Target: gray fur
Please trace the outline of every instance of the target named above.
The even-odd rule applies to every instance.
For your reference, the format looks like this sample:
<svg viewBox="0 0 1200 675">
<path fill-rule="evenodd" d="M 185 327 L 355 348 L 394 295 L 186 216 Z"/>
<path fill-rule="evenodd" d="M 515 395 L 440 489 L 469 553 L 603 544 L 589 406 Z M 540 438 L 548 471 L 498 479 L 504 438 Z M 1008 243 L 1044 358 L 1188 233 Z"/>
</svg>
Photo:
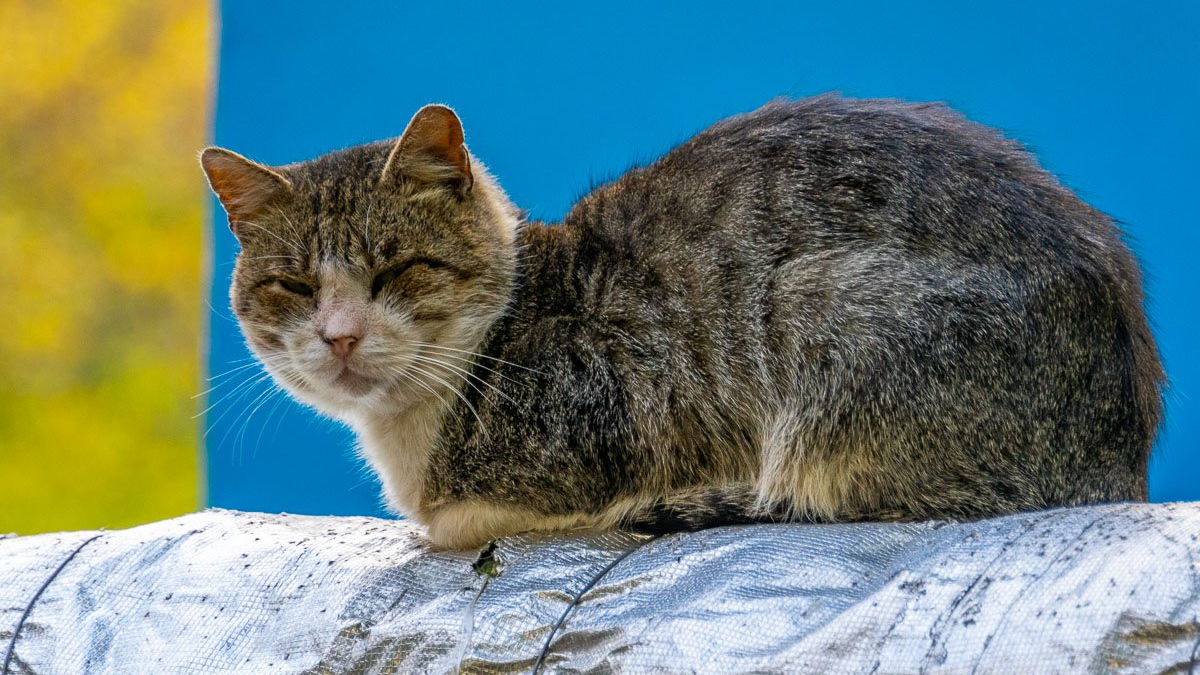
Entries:
<svg viewBox="0 0 1200 675">
<path fill-rule="evenodd" d="M 395 143 L 368 145 L 278 170 L 298 193 L 275 204 L 316 245 L 335 246 L 322 254 L 372 276 L 368 243 L 357 238 L 368 205 L 384 206 L 374 245 L 402 249 L 416 239 L 435 256 L 458 257 L 466 274 L 453 291 L 464 309 L 489 318 L 486 331 L 468 346 L 470 375 L 451 381 L 456 390 L 423 466 L 420 507 L 409 507 L 422 521 L 457 503 L 524 514 L 481 531 L 489 536 L 525 528 L 614 523 L 661 531 L 761 519 L 822 520 L 972 518 L 1051 506 L 1146 498 L 1147 458 L 1161 418 L 1162 367 L 1145 317 L 1139 269 L 1112 220 L 1081 202 L 1017 145 L 939 105 L 824 97 L 781 102 L 720 122 L 655 161 L 589 193 L 557 225 L 524 222 L 504 250 L 496 251 L 478 179 L 440 187 L 412 177 L 379 182 L 376 174 Z M 389 299 L 398 308 L 438 298 L 437 282 Z M 263 313 L 248 292 L 233 306 L 246 326 Z M 236 284 L 246 289 L 262 275 L 240 262 Z M 268 251 L 279 243 L 242 239 L 245 250 Z M 362 429 L 363 419 L 334 409 L 333 413 Z M 331 176 L 322 192 L 304 177 Z"/>
</svg>

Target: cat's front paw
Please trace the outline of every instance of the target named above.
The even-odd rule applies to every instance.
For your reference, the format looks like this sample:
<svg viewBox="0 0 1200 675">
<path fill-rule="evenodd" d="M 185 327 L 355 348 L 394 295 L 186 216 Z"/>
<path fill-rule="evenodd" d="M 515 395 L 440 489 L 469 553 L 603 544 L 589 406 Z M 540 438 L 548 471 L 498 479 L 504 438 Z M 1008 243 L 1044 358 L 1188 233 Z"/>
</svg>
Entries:
<svg viewBox="0 0 1200 675">
<path fill-rule="evenodd" d="M 440 549 L 462 550 L 478 548 L 495 539 L 535 530 L 560 530 L 571 526 L 561 518 L 546 517 L 524 509 L 516 509 L 508 506 L 481 502 L 461 502 L 437 508 L 422 520 L 427 527 L 428 535 L 434 546 Z"/>
</svg>

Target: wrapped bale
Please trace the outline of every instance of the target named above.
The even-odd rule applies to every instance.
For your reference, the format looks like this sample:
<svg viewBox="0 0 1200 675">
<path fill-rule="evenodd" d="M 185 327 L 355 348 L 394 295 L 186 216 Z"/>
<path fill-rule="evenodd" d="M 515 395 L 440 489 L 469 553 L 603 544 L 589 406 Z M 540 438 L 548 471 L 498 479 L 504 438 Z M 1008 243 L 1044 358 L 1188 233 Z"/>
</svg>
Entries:
<svg viewBox="0 0 1200 675">
<path fill-rule="evenodd" d="M 270 515 L 214 510 L 123 531 L 45 535 L 0 539 L 0 653 L 6 674 L 425 673 L 987 673 L 1190 673 L 1200 653 L 1200 504 L 1121 504 L 1030 513 L 969 523 L 734 526 L 655 538 L 621 532 L 503 539 L 484 552 L 433 552 L 417 526 L 375 519 Z"/>
</svg>

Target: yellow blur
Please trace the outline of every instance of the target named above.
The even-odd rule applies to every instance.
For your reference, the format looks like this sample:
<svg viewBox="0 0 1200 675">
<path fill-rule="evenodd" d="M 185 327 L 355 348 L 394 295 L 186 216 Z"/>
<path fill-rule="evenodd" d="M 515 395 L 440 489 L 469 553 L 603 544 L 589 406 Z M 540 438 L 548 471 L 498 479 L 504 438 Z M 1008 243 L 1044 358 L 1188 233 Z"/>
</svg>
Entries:
<svg viewBox="0 0 1200 675">
<path fill-rule="evenodd" d="M 210 6 L 190 0 L 0 0 L 0 533 L 127 526 L 193 511 L 199 505 L 198 400 L 191 398 L 204 389 L 200 376 L 201 284 L 203 187 L 195 158 L 206 137 L 213 42 Z"/>
</svg>

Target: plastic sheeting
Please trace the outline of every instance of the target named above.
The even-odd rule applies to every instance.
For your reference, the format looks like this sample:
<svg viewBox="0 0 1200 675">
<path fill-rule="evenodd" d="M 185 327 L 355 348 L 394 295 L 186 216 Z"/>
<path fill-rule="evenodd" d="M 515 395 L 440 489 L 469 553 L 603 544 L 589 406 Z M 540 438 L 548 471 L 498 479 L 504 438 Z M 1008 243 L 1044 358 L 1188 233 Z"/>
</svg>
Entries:
<svg viewBox="0 0 1200 675">
<path fill-rule="evenodd" d="M 420 528 L 404 522 L 210 511 L 123 531 L 70 533 L 0 539 L 0 654 L 10 674 L 427 673 L 979 673 L 1200 673 L 1200 504 L 1123 504 L 1032 513 L 964 524 L 763 525 L 725 528 L 654 538 L 619 532 L 501 539 L 491 552 L 431 552 Z"/>
</svg>

